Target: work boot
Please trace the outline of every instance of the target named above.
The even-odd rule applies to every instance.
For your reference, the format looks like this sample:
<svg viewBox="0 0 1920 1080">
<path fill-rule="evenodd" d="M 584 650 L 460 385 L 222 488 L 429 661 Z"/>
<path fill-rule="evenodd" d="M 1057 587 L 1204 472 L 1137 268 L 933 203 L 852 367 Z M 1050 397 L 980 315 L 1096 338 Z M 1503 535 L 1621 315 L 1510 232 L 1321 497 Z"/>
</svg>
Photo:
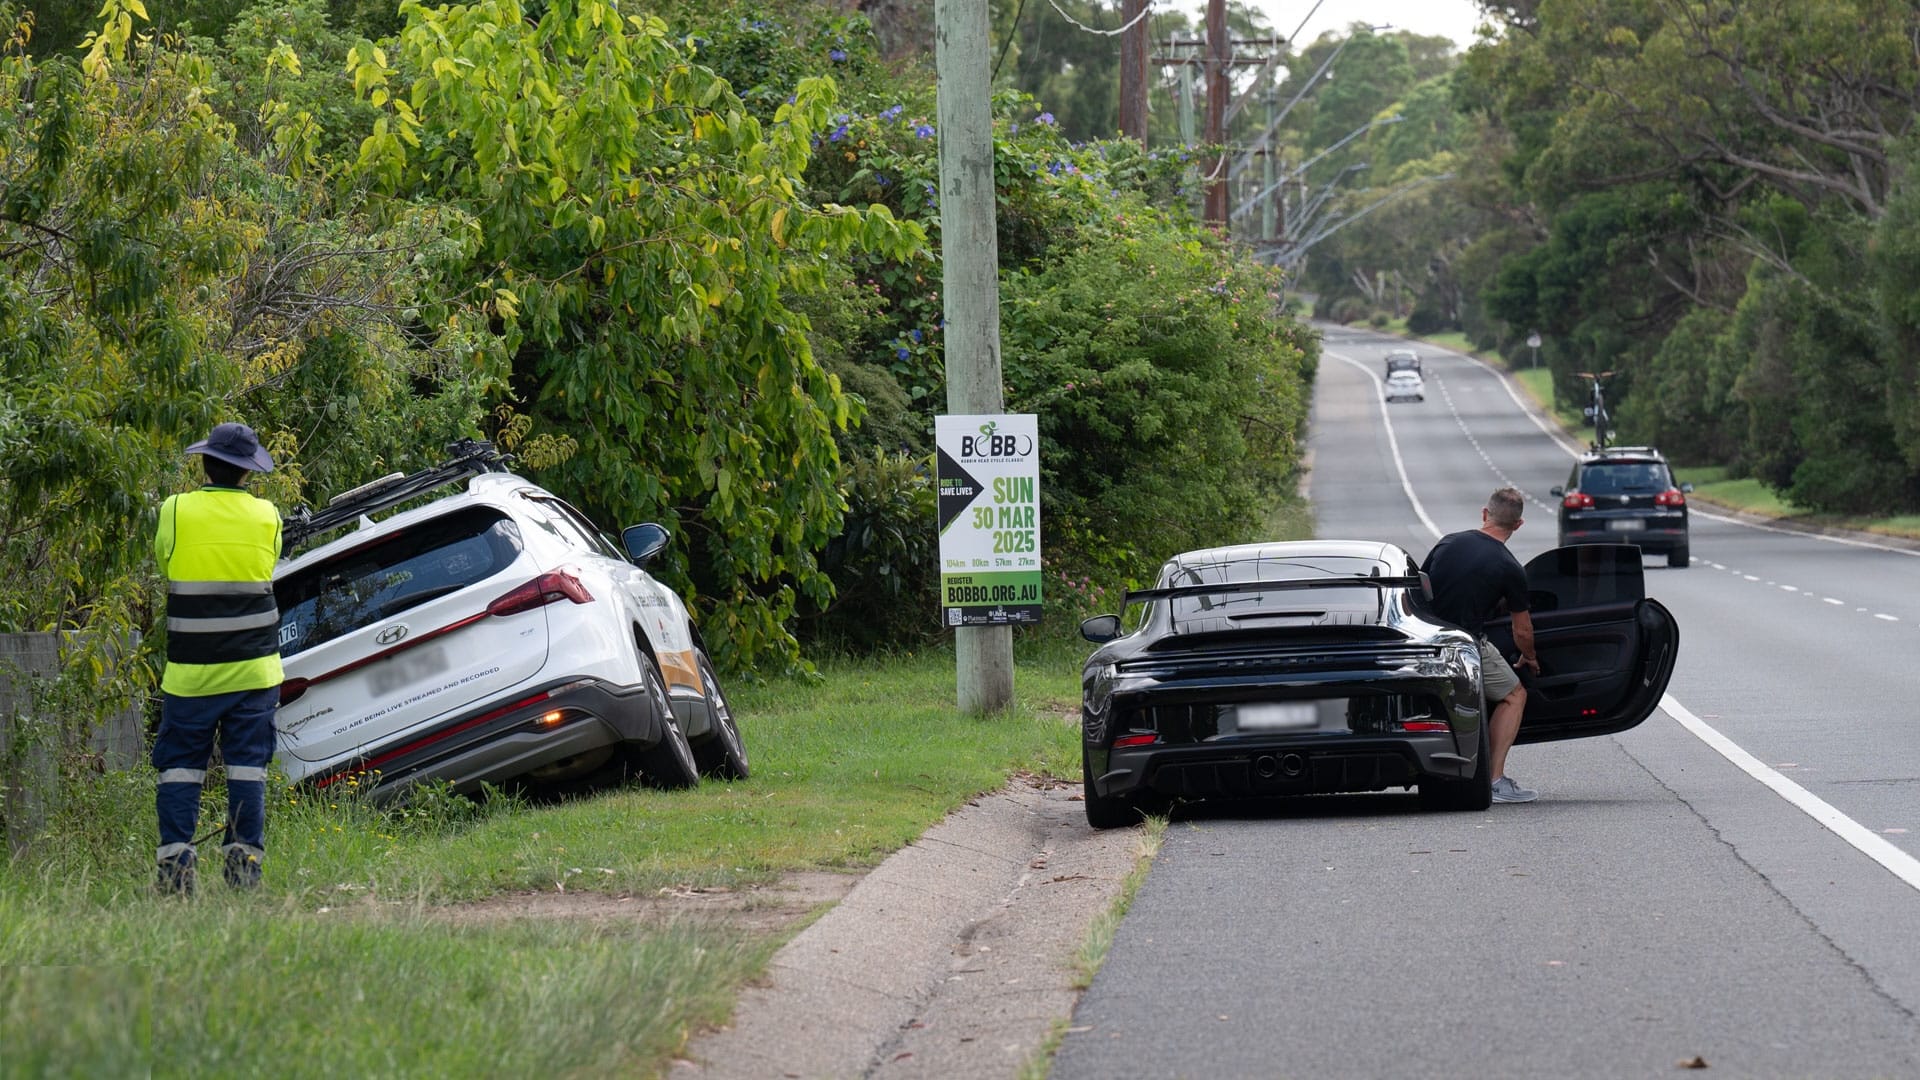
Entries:
<svg viewBox="0 0 1920 1080">
<path fill-rule="evenodd" d="M 224 847 L 225 857 L 223 875 L 227 884 L 235 889 L 252 890 L 259 886 L 262 877 L 261 852 L 241 844 L 235 843 Z"/>
<path fill-rule="evenodd" d="M 156 893 L 165 896 L 191 896 L 194 890 L 196 854 L 191 847 L 158 860 L 157 876 L 155 886 Z"/>
</svg>

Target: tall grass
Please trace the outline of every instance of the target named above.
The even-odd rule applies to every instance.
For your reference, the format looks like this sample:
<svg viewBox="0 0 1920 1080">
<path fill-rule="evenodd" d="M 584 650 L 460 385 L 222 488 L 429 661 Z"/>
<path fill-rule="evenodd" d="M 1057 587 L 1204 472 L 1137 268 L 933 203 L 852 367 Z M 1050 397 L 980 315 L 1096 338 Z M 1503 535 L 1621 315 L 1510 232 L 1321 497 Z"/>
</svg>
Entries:
<svg viewBox="0 0 1920 1080">
<path fill-rule="evenodd" d="M 719 1020 L 777 943 L 711 923 L 451 922 L 443 905 L 518 889 L 650 893 L 669 886 L 739 886 L 798 869 L 872 866 L 963 803 L 1023 770 L 1077 777 L 1078 662 L 1086 650 L 1070 642 L 1030 635 L 1017 641 L 1016 706 L 1003 715 L 972 719 L 956 712 L 953 653 L 947 649 L 866 661 L 828 660 L 816 680 L 737 681 L 729 690 L 754 765 L 751 779 L 670 793 L 630 787 L 547 806 L 510 798 L 475 804 L 439 793 L 394 812 L 352 794 L 271 788 L 265 885 L 257 894 L 229 894 L 210 859 L 203 863 L 199 895 L 185 902 L 152 896 L 153 783 L 150 771 L 98 777 L 30 855 L 0 868 L 0 1075 L 138 1075 L 193 1076 L 365 1074 L 407 1076 L 659 1073 L 692 1025 Z M 203 825 L 220 821 L 219 792 L 210 790 Z"/>
</svg>

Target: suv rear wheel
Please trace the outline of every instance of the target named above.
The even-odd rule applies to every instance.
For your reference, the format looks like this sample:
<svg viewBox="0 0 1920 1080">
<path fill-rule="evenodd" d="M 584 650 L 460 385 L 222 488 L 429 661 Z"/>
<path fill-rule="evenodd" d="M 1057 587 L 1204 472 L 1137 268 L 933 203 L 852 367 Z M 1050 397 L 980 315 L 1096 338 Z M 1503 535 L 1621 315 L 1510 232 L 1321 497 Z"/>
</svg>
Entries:
<svg viewBox="0 0 1920 1080">
<path fill-rule="evenodd" d="M 1688 546 L 1683 545 L 1670 550 L 1668 557 L 1669 568 L 1680 568 L 1687 567 L 1690 563 L 1690 552 Z"/>
<path fill-rule="evenodd" d="M 640 752 L 637 759 L 647 786 L 664 789 L 681 789 L 696 786 L 701 776 L 688 741 L 672 711 L 658 664 L 650 652 L 642 647 L 640 655 L 653 708 L 662 719 L 663 730 L 661 739 L 655 746 Z"/>
</svg>

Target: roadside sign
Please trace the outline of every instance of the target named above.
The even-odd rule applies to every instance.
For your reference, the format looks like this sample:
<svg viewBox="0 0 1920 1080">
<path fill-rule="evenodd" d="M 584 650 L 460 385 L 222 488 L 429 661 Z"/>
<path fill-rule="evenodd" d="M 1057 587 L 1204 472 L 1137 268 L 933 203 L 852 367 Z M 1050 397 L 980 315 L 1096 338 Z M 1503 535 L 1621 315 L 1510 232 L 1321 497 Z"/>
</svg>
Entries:
<svg viewBox="0 0 1920 1080">
<path fill-rule="evenodd" d="M 936 416 L 938 505 L 943 623 L 950 627 L 1040 622 L 1042 594 L 1037 416 L 1032 414 Z"/>
</svg>

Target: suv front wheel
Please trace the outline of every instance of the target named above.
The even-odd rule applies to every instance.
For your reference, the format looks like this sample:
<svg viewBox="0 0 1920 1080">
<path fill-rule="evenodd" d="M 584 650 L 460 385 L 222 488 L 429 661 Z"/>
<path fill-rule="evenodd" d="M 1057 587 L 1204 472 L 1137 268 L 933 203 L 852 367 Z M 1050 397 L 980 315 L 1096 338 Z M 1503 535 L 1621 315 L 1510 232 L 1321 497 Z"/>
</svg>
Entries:
<svg viewBox="0 0 1920 1080">
<path fill-rule="evenodd" d="M 650 652 L 642 648 L 640 654 L 648 695 L 657 714 L 661 717 L 663 730 L 659 743 L 637 755 L 644 782 L 649 786 L 664 789 L 680 789 L 693 787 L 699 782 L 700 773 L 688 740 L 673 713 L 658 664 Z"/>
</svg>

